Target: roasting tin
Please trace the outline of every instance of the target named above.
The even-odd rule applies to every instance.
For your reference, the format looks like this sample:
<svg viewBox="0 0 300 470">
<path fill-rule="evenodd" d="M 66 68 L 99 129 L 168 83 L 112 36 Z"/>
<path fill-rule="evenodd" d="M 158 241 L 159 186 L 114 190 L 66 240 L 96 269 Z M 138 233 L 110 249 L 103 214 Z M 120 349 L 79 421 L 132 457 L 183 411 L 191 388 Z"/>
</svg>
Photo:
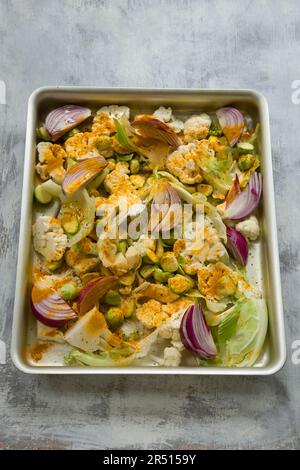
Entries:
<svg viewBox="0 0 300 470">
<path fill-rule="evenodd" d="M 46 87 L 35 90 L 29 98 L 27 125 L 19 244 L 12 338 L 11 356 L 16 367 L 25 373 L 46 374 L 178 374 L 203 375 L 270 375 L 278 371 L 285 362 L 286 352 L 276 225 L 268 108 L 265 98 L 254 90 L 168 89 L 99 88 L 83 87 Z M 28 352 L 30 344 L 35 336 L 35 322 L 29 306 L 30 291 L 31 243 L 31 232 L 33 213 L 33 200 L 32 202 L 36 143 L 35 130 L 51 108 L 70 103 L 85 105 L 96 110 L 102 106 L 111 104 L 128 105 L 134 114 L 149 112 L 160 106 L 171 106 L 179 118 L 228 105 L 236 106 L 251 113 L 255 120 L 261 122 L 261 134 L 260 138 L 263 180 L 263 193 L 261 215 L 262 236 L 260 242 L 253 244 L 249 262 L 249 279 L 261 288 L 268 304 L 269 326 L 264 348 L 260 357 L 253 368 L 196 367 L 188 364 L 175 368 L 143 366 L 118 368 L 74 367 L 63 366 L 61 360 L 66 351 L 64 345 L 59 345 L 44 356 L 42 361 L 34 362 Z"/>
</svg>

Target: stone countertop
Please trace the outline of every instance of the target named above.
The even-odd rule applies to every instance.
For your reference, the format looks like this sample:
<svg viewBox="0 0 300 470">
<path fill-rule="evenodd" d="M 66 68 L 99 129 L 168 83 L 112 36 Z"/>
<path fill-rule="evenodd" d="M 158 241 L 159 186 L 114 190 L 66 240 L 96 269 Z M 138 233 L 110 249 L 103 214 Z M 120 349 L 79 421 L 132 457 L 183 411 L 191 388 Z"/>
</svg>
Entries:
<svg viewBox="0 0 300 470">
<path fill-rule="evenodd" d="M 273 377 L 174 377 L 137 376 L 133 377 L 85 376 L 29 376 L 17 371 L 7 353 L 6 364 L 0 365 L 0 448 L 57 449 L 112 448 L 187 449 L 210 448 L 299 448 L 300 414 L 300 366 L 292 363 L 292 343 L 300 338 L 300 281 L 299 270 L 300 140 L 299 129 L 300 107 L 296 93 L 292 101 L 293 86 L 298 87 L 300 42 L 300 10 L 298 1 L 176 0 L 97 0 L 38 0 L 0 0 L 0 80 L 6 84 L 6 105 L 0 103 L 0 296 L 1 300 L 0 337 L 9 351 L 15 280 L 22 179 L 27 99 L 34 88 L 47 85 L 84 85 L 107 86 L 240 88 L 254 88 L 265 94 L 270 108 L 274 171 L 284 306 L 286 321 L 288 357 L 284 368 Z"/>
</svg>

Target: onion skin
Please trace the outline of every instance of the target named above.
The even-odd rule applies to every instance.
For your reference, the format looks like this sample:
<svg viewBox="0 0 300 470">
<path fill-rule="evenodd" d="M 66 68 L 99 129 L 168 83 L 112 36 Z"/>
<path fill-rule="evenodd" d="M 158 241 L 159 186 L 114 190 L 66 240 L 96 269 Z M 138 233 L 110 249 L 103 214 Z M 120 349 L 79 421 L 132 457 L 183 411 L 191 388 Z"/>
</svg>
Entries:
<svg viewBox="0 0 300 470">
<path fill-rule="evenodd" d="M 115 276 L 107 276 L 105 277 L 100 277 L 96 280 L 90 281 L 81 291 L 79 295 L 76 300 L 80 316 L 83 315 L 92 309 L 96 304 L 106 293 L 110 289 L 115 286 L 119 279 Z"/>
<path fill-rule="evenodd" d="M 226 202 L 227 206 L 231 202 L 233 201 L 237 194 L 241 191 L 239 181 L 238 175 L 236 174 L 235 178 L 231 187 L 227 194 L 226 198 Z"/>
<path fill-rule="evenodd" d="M 243 114 L 237 109 L 233 107 L 223 107 L 216 111 L 216 115 L 218 119 L 221 128 L 230 145 L 234 146 L 239 139 L 243 131 L 245 124 Z"/>
<path fill-rule="evenodd" d="M 135 117 L 134 121 L 131 123 L 132 127 L 136 128 L 140 135 L 145 138 L 150 138 L 164 142 L 172 147 L 177 148 L 181 144 L 180 140 L 175 132 L 168 125 L 151 115 L 140 115 Z"/>
<path fill-rule="evenodd" d="M 53 327 L 58 327 L 62 326 L 68 322 L 77 319 L 78 317 L 75 311 L 58 295 L 54 293 L 51 293 L 42 298 L 37 301 L 35 297 L 36 288 L 34 286 L 32 290 L 31 303 L 31 307 L 33 315 L 42 323 L 48 326 Z"/>
<path fill-rule="evenodd" d="M 239 220 L 251 214 L 257 207 L 260 201 L 261 196 L 262 192 L 262 174 L 255 172 L 253 172 L 250 177 L 250 181 L 246 187 L 241 193 L 240 191 L 228 205 L 227 203 L 223 218 L 233 220 Z"/>
<path fill-rule="evenodd" d="M 157 223 L 153 228 L 151 224 L 151 230 L 161 230 L 162 232 L 167 231 L 173 229 L 177 221 L 176 218 L 177 213 L 181 214 L 181 200 L 178 194 L 174 188 L 170 184 L 166 182 L 163 186 L 159 188 L 153 198 L 151 209 L 152 217 L 154 214 L 153 220 Z M 159 214 L 161 216 L 158 218 Z"/>
<path fill-rule="evenodd" d="M 211 333 L 206 323 L 203 312 L 199 304 L 192 304 L 185 312 L 181 321 L 180 332 L 181 341 L 187 349 L 201 359 L 208 359 L 217 356 L 217 350 Z"/>
<path fill-rule="evenodd" d="M 248 258 L 248 244 L 247 240 L 242 233 L 235 229 L 231 227 L 227 227 L 227 248 L 230 253 L 236 261 L 238 261 L 241 265 L 246 266 Z"/>
<path fill-rule="evenodd" d="M 57 140 L 64 134 L 74 128 L 79 124 L 88 118 L 91 114 L 91 109 L 75 105 L 66 105 L 52 110 L 47 116 L 45 122 L 44 127 L 50 136 L 53 141 Z"/>
<path fill-rule="evenodd" d="M 98 157 L 94 157 L 88 158 L 77 163 L 73 165 L 67 170 L 66 174 L 62 183 L 62 188 L 65 194 L 69 195 L 74 193 L 86 185 L 102 171 L 106 167 L 108 163 L 104 157 L 100 156 Z"/>
</svg>

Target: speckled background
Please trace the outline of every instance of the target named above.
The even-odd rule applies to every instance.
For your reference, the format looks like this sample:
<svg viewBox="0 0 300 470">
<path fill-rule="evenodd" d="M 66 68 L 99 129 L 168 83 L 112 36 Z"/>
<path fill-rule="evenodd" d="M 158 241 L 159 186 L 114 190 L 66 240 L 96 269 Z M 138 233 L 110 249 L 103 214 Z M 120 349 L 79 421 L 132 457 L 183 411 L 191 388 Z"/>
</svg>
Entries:
<svg viewBox="0 0 300 470">
<path fill-rule="evenodd" d="M 0 78 L 7 86 L 6 106 L 0 104 L 0 168 L 1 182 L 0 205 L 0 337 L 9 349 L 14 290 L 22 179 L 27 98 L 32 90 L 43 85 L 85 85 L 108 86 L 256 88 L 267 96 L 270 108 L 275 184 L 288 355 L 286 366 L 276 376 L 263 378 L 164 377 L 31 377 L 18 372 L 12 364 L 8 353 L 6 365 L 0 365 L 0 448 L 80 449 L 85 448 L 190 448 L 299 448 L 300 365 L 292 364 L 292 343 L 300 337 L 299 217 L 300 143 L 299 127 L 300 105 L 292 103 L 292 82 L 300 78 L 300 6 L 298 1 L 241 0 L 116 0 L 112 1 L 82 0 L 0 0 Z"/>
</svg>

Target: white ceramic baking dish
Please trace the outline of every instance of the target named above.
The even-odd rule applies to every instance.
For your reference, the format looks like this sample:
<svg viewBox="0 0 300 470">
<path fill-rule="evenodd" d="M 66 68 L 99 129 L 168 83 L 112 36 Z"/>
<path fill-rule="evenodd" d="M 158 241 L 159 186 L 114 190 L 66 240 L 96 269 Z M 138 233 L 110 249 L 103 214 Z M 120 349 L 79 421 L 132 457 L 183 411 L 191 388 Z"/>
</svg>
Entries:
<svg viewBox="0 0 300 470">
<path fill-rule="evenodd" d="M 270 375 L 278 371 L 285 363 L 286 351 L 280 277 L 276 223 L 269 125 L 268 107 L 265 98 L 254 90 L 165 89 L 145 89 L 73 87 L 46 87 L 35 90 L 29 98 L 28 111 L 20 231 L 11 352 L 14 363 L 23 372 L 41 374 L 164 374 L 223 375 Z M 31 226 L 33 205 L 32 201 L 36 143 L 35 130 L 50 109 L 56 106 L 69 103 L 77 103 L 97 109 L 106 104 L 128 105 L 134 113 L 150 111 L 161 105 L 171 106 L 177 116 L 185 116 L 231 104 L 248 111 L 261 123 L 261 136 L 260 140 L 262 161 L 263 185 L 263 198 L 261 215 L 262 227 L 262 235 L 260 243 L 256 244 L 251 255 L 250 278 L 261 286 L 267 299 L 269 315 L 269 328 L 263 352 L 253 368 L 225 368 L 211 367 L 205 368 L 184 366 L 176 368 L 154 367 L 97 368 L 93 367 L 66 367 L 54 356 L 49 355 L 47 360 L 35 363 L 29 358 L 28 349 L 35 327 L 29 305 L 29 280 L 31 253 Z"/>
</svg>

